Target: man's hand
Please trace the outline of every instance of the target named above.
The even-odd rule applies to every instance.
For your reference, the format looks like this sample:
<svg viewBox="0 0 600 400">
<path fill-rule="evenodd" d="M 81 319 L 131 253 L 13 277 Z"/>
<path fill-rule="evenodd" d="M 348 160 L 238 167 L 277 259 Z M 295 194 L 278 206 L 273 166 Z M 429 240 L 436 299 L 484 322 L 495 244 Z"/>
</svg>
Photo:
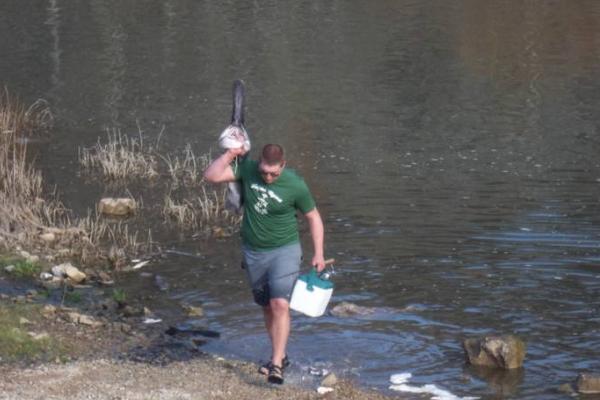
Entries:
<svg viewBox="0 0 600 400">
<path fill-rule="evenodd" d="M 248 152 L 249 151 L 245 149 L 244 146 L 241 146 L 237 148 L 231 148 L 227 150 L 227 153 L 233 158 L 240 156 L 242 156 Z"/>
<path fill-rule="evenodd" d="M 239 148 L 229 149 L 223 153 L 220 157 L 213 161 L 205 170 L 203 176 L 206 181 L 213 183 L 229 182 L 235 180 L 235 175 L 232 168 L 230 166 L 231 162 L 237 157 L 246 154 L 247 150 L 241 145 Z"/>
<path fill-rule="evenodd" d="M 314 256 L 313 257 L 311 263 L 312 266 L 316 268 L 319 273 L 325 269 L 325 261 L 323 256 L 316 255 Z"/>
</svg>

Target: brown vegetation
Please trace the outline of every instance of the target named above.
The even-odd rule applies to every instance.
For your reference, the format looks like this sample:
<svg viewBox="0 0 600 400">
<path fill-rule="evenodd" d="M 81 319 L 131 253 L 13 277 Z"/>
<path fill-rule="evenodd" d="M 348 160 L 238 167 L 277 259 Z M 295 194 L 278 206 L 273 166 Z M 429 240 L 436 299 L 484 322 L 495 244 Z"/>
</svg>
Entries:
<svg viewBox="0 0 600 400">
<path fill-rule="evenodd" d="M 98 172 L 110 182 L 118 182 L 122 183 L 139 178 L 152 178 L 162 175 L 168 177 L 162 210 L 162 214 L 166 222 L 182 229 L 209 230 L 221 224 L 229 226 L 237 226 L 240 218 L 225 209 L 225 190 L 216 188 L 203 180 L 202 172 L 211 162 L 211 152 L 199 156 L 195 155 L 190 144 L 186 145 L 182 155 L 160 154 L 158 142 L 153 146 L 145 144 L 141 131 L 138 128 L 138 138 L 133 138 L 114 130 L 108 134 L 106 144 L 100 141 L 91 149 L 79 149 L 79 164 L 89 173 Z"/>
<path fill-rule="evenodd" d="M 39 100 L 27 109 L 6 93 L 0 98 L 0 247 L 7 251 L 12 251 L 16 248 L 24 248 L 30 250 L 42 250 L 51 260 L 56 257 L 86 260 L 101 257 L 104 252 L 101 247 L 120 246 L 130 254 L 135 254 L 144 243 L 140 243 L 136 233 L 130 234 L 127 228 L 120 225 L 112 226 L 98 216 L 89 215 L 84 218 L 73 218 L 70 213 L 57 198 L 55 194 L 44 193 L 42 174 L 28 157 L 26 137 L 50 128 L 53 120 L 52 115 L 45 102 Z"/>
</svg>

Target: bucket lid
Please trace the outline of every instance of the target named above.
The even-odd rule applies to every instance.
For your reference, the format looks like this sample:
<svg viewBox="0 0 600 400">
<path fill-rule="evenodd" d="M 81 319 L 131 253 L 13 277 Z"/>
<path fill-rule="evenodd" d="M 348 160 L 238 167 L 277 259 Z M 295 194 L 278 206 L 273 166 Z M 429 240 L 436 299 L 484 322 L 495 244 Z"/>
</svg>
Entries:
<svg viewBox="0 0 600 400">
<path fill-rule="evenodd" d="M 307 290 L 312 291 L 314 286 L 323 289 L 333 289 L 334 285 L 332 281 L 321 279 L 318 275 L 316 269 L 312 268 L 307 274 L 299 275 L 298 279 L 306 282 Z"/>
</svg>

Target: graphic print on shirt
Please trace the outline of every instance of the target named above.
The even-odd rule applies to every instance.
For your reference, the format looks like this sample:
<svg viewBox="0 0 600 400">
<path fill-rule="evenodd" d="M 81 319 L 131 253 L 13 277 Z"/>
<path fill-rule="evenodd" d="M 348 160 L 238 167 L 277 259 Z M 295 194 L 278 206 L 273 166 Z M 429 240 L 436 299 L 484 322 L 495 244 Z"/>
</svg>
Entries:
<svg viewBox="0 0 600 400">
<path fill-rule="evenodd" d="M 278 196 L 271 190 L 254 183 L 249 187 L 257 193 L 257 200 L 255 204 L 254 203 L 254 208 L 259 214 L 264 215 L 268 214 L 267 208 L 269 204 L 269 199 L 272 199 L 281 204 L 283 200 Z"/>
</svg>

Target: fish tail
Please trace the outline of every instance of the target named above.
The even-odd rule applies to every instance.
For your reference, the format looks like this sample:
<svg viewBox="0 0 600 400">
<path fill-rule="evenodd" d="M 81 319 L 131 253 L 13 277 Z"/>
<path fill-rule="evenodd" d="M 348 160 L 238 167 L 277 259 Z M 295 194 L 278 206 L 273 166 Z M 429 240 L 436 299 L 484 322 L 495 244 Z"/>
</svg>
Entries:
<svg viewBox="0 0 600 400">
<path fill-rule="evenodd" d="M 245 95 L 243 80 L 235 80 L 233 84 L 233 106 L 231 124 L 238 127 L 244 127 L 244 99 Z"/>
</svg>

